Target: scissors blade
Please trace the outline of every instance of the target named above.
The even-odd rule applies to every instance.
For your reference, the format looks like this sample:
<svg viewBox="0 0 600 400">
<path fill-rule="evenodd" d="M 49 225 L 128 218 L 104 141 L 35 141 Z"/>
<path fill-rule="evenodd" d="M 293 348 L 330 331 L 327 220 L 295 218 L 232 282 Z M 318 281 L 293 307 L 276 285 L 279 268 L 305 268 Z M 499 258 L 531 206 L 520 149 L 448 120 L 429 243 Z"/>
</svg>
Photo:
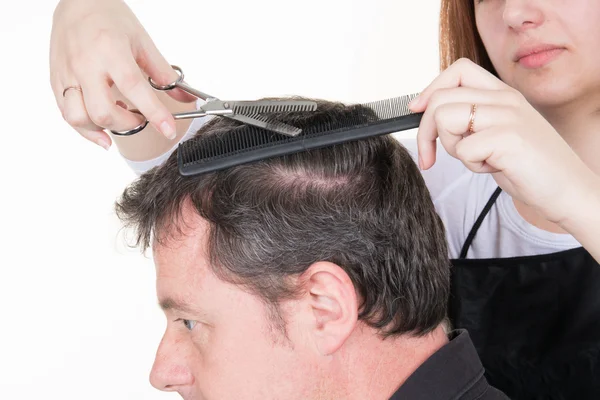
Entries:
<svg viewBox="0 0 600 400">
<path fill-rule="evenodd" d="M 175 119 L 181 119 L 202 117 L 208 115 L 217 115 L 239 121 L 248 124 L 289 136 L 296 136 L 303 131 L 299 128 L 277 121 L 273 118 L 273 114 L 285 112 L 308 112 L 316 110 L 317 106 L 315 101 L 283 100 L 243 101 L 225 101 L 213 98 L 204 104 L 196 111 L 182 113 L 174 115 Z"/>
<path fill-rule="evenodd" d="M 274 113 L 295 112 L 309 112 L 317 110 L 317 103 L 313 101 L 297 100 L 260 100 L 258 101 L 237 101 L 233 102 L 232 108 L 235 114 L 253 115 Z"/>
<path fill-rule="evenodd" d="M 296 127 L 280 122 L 272 120 L 266 117 L 252 116 L 248 116 L 241 114 L 232 114 L 230 115 L 222 115 L 225 117 L 232 119 L 251 125 L 279 133 L 284 135 L 293 137 L 298 135 L 303 131 Z"/>
<path fill-rule="evenodd" d="M 190 111 L 172 114 L 175 120 L 185 119 L 198 118 L 213 115 L 226 116 L 234 113 L 230 110 L 204 110 L 201 108 L 195 111 Z"/>
<path fill-rule="evenodd" d="M 229 118 L 247 124 L 255 126 L 289 136 L 296 136 L 301 133 L 301 129 L 295 127 L 278 121 L 273 120 L 269 115 L 252 115 L 234 114 L 233 110 L 221 107 L 217 104 L 206 108 L 206 105 L 195 111 L 184 112 L 173 114 L 174 119 L 178 120 L 205 117 L 205 116 L 216 115 Z M 218 103 L 219 101 L 214 102 Z"/>
</svg>

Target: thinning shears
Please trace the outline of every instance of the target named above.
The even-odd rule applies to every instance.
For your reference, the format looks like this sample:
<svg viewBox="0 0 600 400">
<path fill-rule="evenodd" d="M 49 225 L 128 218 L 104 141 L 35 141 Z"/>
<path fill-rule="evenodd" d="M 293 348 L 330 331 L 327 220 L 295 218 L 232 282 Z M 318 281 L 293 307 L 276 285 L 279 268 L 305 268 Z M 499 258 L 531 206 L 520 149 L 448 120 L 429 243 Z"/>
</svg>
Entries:
<svg viewBox="0 0 600 400">
<path fill-rule="evenodd" d="M 171 66 L 180 76 L 172 83 L 165 85 L 157 85 L 152 79 L 148 78 L 150 84 L 155 90 L 164 91 L 178 88 L 191 95 L 206 101 L 198 110 L 194 111 L 173 114 L 174 120 L 197 118 L 211 115 L 215 115 L 228 118 L 289 136 L 296 136 L 301 133 L 301 129 L 281 122 L 275 121 L 271 118 L 272 114 L 284 112 L 308 112 L 317 110 L 316 102 L 308 100 L 268 100 L 246 101 L 222 101 L 199 90 L 193 88 L 184 82 L 184 75 L 182 69 L 177 66 Z M 114 135 L 123 136 L 130 136 L 143 130 L 149 123 L 148 119 L 144 117 L 144 121 L 134 128 L 126 131 L 111 131 Z M 128 111 L 142 115 L 138 110 L 132 109 Z"/>
</svg>

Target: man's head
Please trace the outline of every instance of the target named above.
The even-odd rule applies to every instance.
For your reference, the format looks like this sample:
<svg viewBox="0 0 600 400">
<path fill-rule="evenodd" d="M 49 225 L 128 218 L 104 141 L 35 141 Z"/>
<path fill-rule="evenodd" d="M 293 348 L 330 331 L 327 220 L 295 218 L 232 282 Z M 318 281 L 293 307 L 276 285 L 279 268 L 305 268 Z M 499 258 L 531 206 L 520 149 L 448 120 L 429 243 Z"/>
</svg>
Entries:
<svg viewBox="0 0 600 400">
<path fill-rule="evenodd" d="M 179 391 L 187 399 L 305 399 L 334 394 L 334 381 L 342 385 L 354 363 L 367 363 L 382 357 L 371 350 L 402 337 L 423 337 L 437 328 L 444 318 L 449 287 L 449 265 L 443 228 L 418 169 L 405 149 L 391 137 L 383 136 L 271 159 L 196 177 L 180 177 L 174 153 L 164 165 L 148 172 L 126 189 L 116 206 L 119 217 L 137 232 L 137 244 L 144 249 L 152 245 L 157 271 L 157 295 L 169 321 L 150 378 L 159 389 Z M 307 114 L 292 113 L 278 116 L 279 120 L 302 128 L 323 121 L 344 118 L 350 108 L 338 103 L 319 102 L 318 112 Z M 217 118 L 202 128 L 197 135 L 221 134 L 239 126 L 237 122 Z"/>
</svg>

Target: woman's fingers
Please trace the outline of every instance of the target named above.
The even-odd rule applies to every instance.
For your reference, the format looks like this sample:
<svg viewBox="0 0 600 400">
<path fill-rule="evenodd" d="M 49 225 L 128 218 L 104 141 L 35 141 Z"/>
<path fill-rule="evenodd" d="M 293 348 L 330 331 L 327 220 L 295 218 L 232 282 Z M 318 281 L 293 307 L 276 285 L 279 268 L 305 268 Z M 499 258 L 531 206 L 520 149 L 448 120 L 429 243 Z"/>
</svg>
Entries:
<svg viewBox="0 0 600 400">
<path fill-rule="evenodd" d="M 61 105 L 63 117 L 67 123 L 73 127 L 81 136 L 94 143 L 108 150 L 112 144 L 110 136 L 99 126 L 94 123 L 90 118 L 83 99 L 82 92 L 77 86 L 72 86 L 72 89 L 64 91 L 64 96 L 60 95 L 63 100 Z M 121 108 L 127 110 L 127 105 L 121 101 L 117 101 L 115 105 Z"/>
<path fill-rule="evenodd" d="M 60 92 L 60 95 L 63 100 L 61 105 L 63 118 L 82 136 L 107 150 L 109 149 L 112 143 L 111 138 L 103 131 L 101 127 L 93 123 L 88 114 L 83 99 L 82 92 L 78 87 L 74 86 L 75 88 L 64 91 L 64 96 Z"/>
<path fill-rule="evenodd" d="M 478 173 L 495 173 L 500 171 L 497 164 L 494 159 L 494 156 L 497 155 L 499 149 L 498 145 L 502 140 L 502 129 L 497 127 L 490 127 L 464 138 L 456 143 L 455 150 L 456 158 L 460 159 L 467 168 L 472 171 Z"/>
<path fill-rule="evenodd" d="M 505 142 L 510 141 L 513 136 L 510 131 L 510 122 L 514 120 L 515 111 L 513 107 L 509 106 L 479 104 L 476 108 L 474 115 L 472 134 L 469 130 L 470 117 L 474 106 L 469 103 L 450 103 L 439 106 L 436 110 L 433 117 L 436 131 L 441 143 L 450 155 L 460 160 L 471 170 L 475 172 L 496 172 L 502 168 L 496 158 L 505 148 Z M 431 167 L 423 161 L 423 168 Z M 504 136 L 498 134 L 497 132 L 504 132 Z"/>
<path fill-rule="evenodd" d="M 77 129 L 82 129 L 96 131 L 101 131 L 103 128 L 95 124 L 89 117 L 83 98 L 82 89 L 76 86 L 70 86 L 73 88 L 64 91 L 63 102 L 63 117 L 71 126 Z"/>
<path fill-rule="evenodd" d="M 177 75 L 155 47 L 147 33 L 127 5 L 123 2 L 94 1 L 90 2 L 63 2 L 57 7 L 53 21 L 50 51 L 50 67 L 52 88 L 60 110 L 68 116 L 67 121 L 75 121 L 77 130 L 81 132 L 99 132 L 103 129 L 121 131 L 139 125 L 140 117 L 115 106 L 111 86 L 116 86 L 132 106 L 136 108 L 160 131 L 168 137 L 175 137 L 175 121 L 167 108 L 161 102 L 137 63 L 139 61 L 151 74 L 156 81 L 175 80 Z M 87 119 L 80 115 L 81 107 L 67 108 L 62 97 L 63 84 L 78 85 L 83 89 L 83 107 L 88 113 Z M 173 98 L 185 97 L 180 93 Z M 186 96 L 185 101 L 191 100 Z"/>
<path fill-rule="evenodd" d="M 109 150 L 112 143 L 110 136 L 105 132 L 101 130 L 100 131 L 96 131 L 78 128 L 74 128 L 81 136 L 90 141 L 98 145 L 106 150 Z"/>
<path fill-rule="evenodd" d="M 155 91 L 151 86 L 139 67 L 131 54 L 122 53 L 120 57 L 114 59 L 112 63 L 108 66 L 108 71 L 110 78 L 115 84 L 119 90 L 149 121 L 159 131 L 169 138 L 175 138 L 175 122 L 173 117 L 167 108 L 159 99 Z"/>
<path fill-rule="evenodd" d="M 422 112 L 427 108 L 431 97 L 437 90 L 461 87 L 467 87 L 485 90 L 497 90 L 508 89 L 507 85 L 486 70 L 471 61 L 467 59 L 460 59 L 454 63 L 434 79 L 430 85 L 425 88 L 415 100 L 411 104 L 411 109 L 415 112 Z"/>
<path fill-rule="evenodd" d="M 175 81 L 178 77 L 177 73 L 162 55 L 151 39 L 149 37 L 141 39 L 141 48 L 138 49 L 137 65 L 159 85 L 166 85 Z M 195 97 L 177 88 L 166 92 L 169 96 L 178 101 L 185 102 L 192 102 L 197 100 Z"/>
<path fill-rule="evenodd" d="M 131 129 L 140 124 L 142 116 L 132 113 L 117 105 L 113 97 L 107 82 L 104 79 L 100 80 L 96 80 L 97 75 L 93 74 L 88 76 L 81 76 L 82 82 L 83 101 L 90 120 L 96 125 L 102 129 L 106 129 L 118 131 Z"/>
<path fill-rule="evenodd" d="M 486 70 L 471 61 L 467 59 L 459 59 L 444 71 L 437 76 L 420 94 L 417 98 L 412 101 L 409 107 L 413 112 L 425 112 L 419 131 L 418 142 L 420 166 L 424 169 L 430 168 L 435 162 L 436 145 L 435 140 L 437 136 L 432 129 L 431 116 L 432 112 L 426 113 L 429 109 L 434 108 L 432 105 L 439 93 L 449 89 L 466 88 L 488 91 L 496 91 L 509 90 L 508 86 Z M 424 123 L 425 125 L 424 134 L 420 134 Z M 474 98 L 468 102 L 481 102 Z M 458 99 L 456 101 L 466 102 L 463 96 L 462 100 Z"/>
<path fill-rule="evenodd" d="M 477 105 L 474 117 L 474 129 L 488 125 L 492 122 L 484 120 L 492 115 L 484 109 L 495 106 L 502 108 L 509 107 L 517 100 L 512 91 L 494 90 L 485 90 L 463 87 L 447 89 L 439 89 L 432 95 L 422 118 L 417 135 L 417 141 L 421 168 L 428 169 L 435 163 L 436 147 L 436 140 L 438 136 L 443 140 L 440 130 L 446 130 L 448 134 L 461 135 L 467 133 L 469 127 L 472 105 Z M 449 150 L 445 144 L 446 149 L 452 153 L 453 146 Z M 480 116 L 484 108 L 483 117 Z"/>
<path fill-rule="evenodd" d="M 63 105 L 63 117 L 79 134 L 88 140 L 108 150 L 112 143 L 111 138 L 102 129 L 102 128 L 92 122 L 87 113 L 81 92 L 73 88 L 65 93 Z"/>
<path fill-rule="evenodd" d="M 434 115 L 435 122 L 440 138 L 450 136 L 462 138 L 496 126 L 503 126 L 514 118 L 514 112 L 512 108 L 508 106 L 479 104 L 474 108 L 472 103 L 449 103 L 438 107 Z M 472 115 L 472 121 L 471 132 L 469 129 L 471 122 Z"/>
</svg>

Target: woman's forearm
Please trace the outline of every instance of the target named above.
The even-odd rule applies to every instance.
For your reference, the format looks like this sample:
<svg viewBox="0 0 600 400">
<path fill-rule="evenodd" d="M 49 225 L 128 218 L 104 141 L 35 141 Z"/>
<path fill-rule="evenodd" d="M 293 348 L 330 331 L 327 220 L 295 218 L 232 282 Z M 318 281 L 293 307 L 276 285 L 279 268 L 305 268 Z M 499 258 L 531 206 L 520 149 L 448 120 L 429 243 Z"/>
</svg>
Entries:
<svg viewBox="0 0 600 400">
<path fill-rule="evenodd" d="M 586 194 L 582 196 L 582 200 L 580 204 L 574 204 L 572 215 L 561 223 L 562 227 L 576 238 L 589 253 L 600 263 L 600 177 L 596 176 L 591 181 Z"/>
</svg>

